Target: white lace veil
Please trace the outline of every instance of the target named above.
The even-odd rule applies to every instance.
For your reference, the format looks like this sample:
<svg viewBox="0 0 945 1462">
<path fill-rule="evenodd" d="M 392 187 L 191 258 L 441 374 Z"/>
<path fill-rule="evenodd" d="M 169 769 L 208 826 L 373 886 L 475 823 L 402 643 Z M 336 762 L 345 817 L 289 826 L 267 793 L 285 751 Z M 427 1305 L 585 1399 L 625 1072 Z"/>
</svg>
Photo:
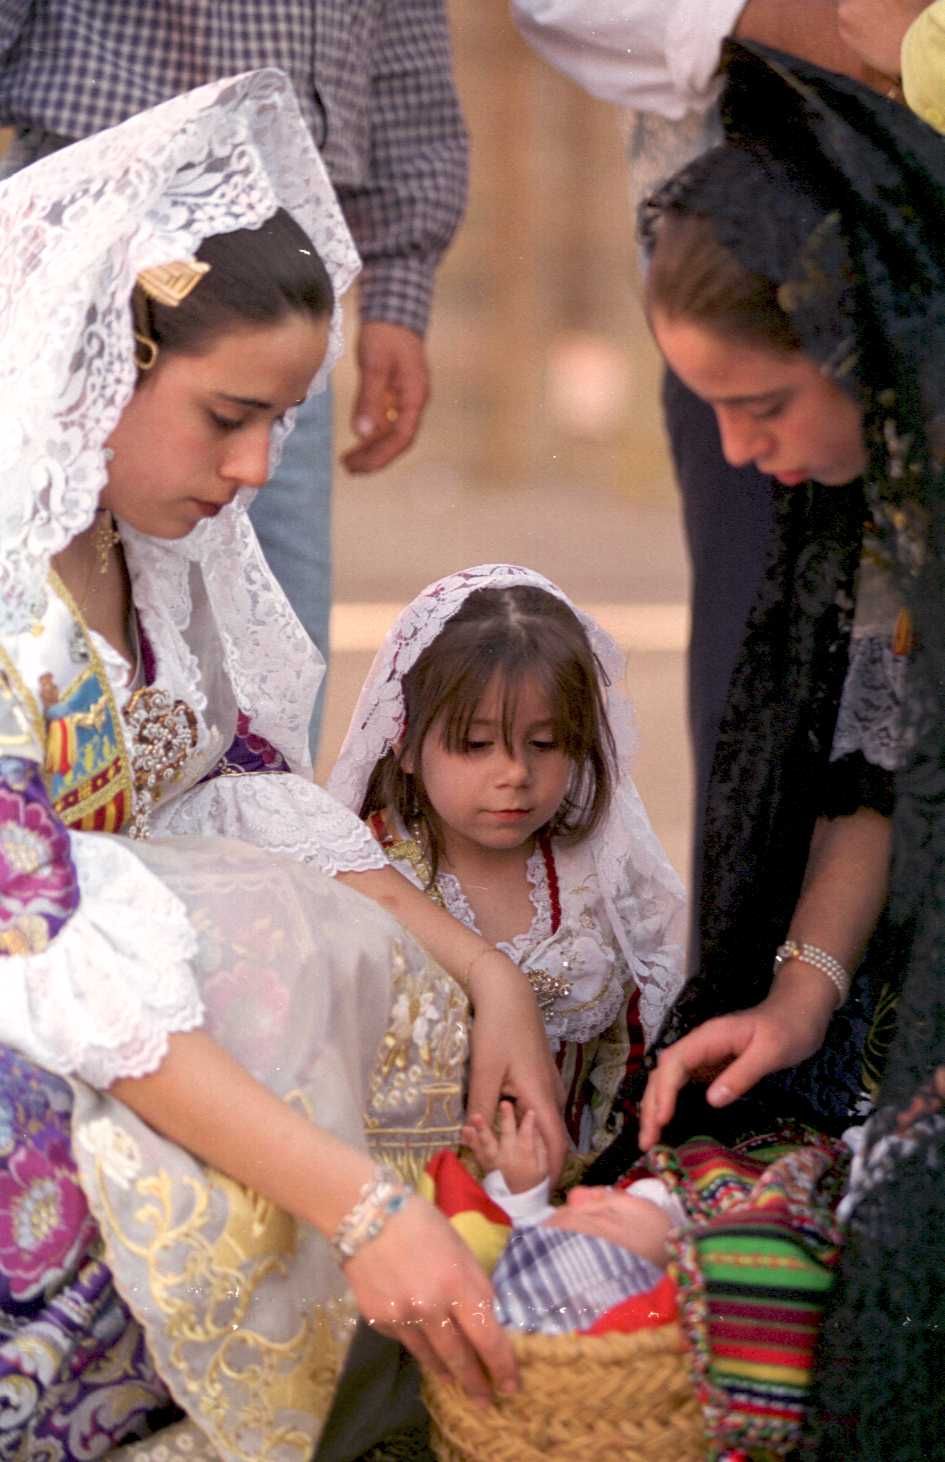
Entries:
<svg viewBox="0 0 945 1462">
<path fill-rule="evenodd" d="M 282 205 L 314 241 L 339 297 L 357 272 L 359 258 L 286 76 L 266 69 L 202 87 L 37 162 L 0 185 L 0 633 L 24 632 L 43 613 L 49 560 L 91 522 L 106 476 L 104 445 L 132 392 L 136 380 L 128 298 L 140 270 L 190 255 L 210 235 L 259 225 Z M 190 620 L 192 565 L 199 565 L 223 643 L 226 668 L 240 704 L 257 728 L 299 768 L 308 765 L 306 725 L 324 665 L 266 566 L 240 500 L 179 541 L 156 540 L 123 530 L 136 591 L 154 595 L 154 575 L 182 633 Z M 340 316 L 336 307 L 328 355 L 314 387 L 320 389 L 340 349 Z"/>
<path fill-rule="evenodd" d="M 617 771 L 614 793 L 606 817 L 592 840 L 592 854 L 602 897 L 618 943 L 641 991 L 641 1019 L 649 1039 L 681 982 L 681 949 L 676 942 L 684 898 L 681 883 L 656 836 L 629 771 L 638 740 L 636 721 L 624 686 L 625 658 L 614 640 L 597 622 L 574 605 L 562 590 L 538 573 L 514 564 L 484 564 L 455 573 L 428 586 L 402 612 L 380 647 L 358 699 L 340 754 L 327 782 L 327 789 L 352 811 L 359 814 L 374 766 L 399 739 L 405 724 L 402 679 L 472 592 L 484 588 L 523 585 L 540 588 L 566 602 L 581 622 L 606 679 L 605 704 L 615 744 Z"/>
</svg>

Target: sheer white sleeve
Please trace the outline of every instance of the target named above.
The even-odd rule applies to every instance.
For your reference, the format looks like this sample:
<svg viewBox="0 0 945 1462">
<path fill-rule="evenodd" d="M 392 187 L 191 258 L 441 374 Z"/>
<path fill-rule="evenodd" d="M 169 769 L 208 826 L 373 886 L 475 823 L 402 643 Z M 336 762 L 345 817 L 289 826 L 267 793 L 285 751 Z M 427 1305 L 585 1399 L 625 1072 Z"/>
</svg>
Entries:
<svg viewBox="0 0 945 1462">
<path fill-rule="evenodd" d="M 306 863 L 331 876 L 341 872 L 360 872 L 387 867 L 387 858 L 365 824 L 320 787 L 298 775 L 287 773 L 219 776 L 168 803 L 153 820 L 154 835 L 217 835 L 238 839 Z"/>
<path fill-rule="evenodd" d="M 121 838 L 93 833 L 72 833 L 69 838 L 80 889 L 80 906 L 43 952 L 3 960 L 4 998 L 0 1012 L 0 1038 L 52 1072 L 80 1077 L 94 1087 L 105 1088 L 120 1077 L 139 1077 L 154 1071 L 164 1059 L 170 1034 L 193 1029 L 203 1022 L 203 1006 L 191 968 L 197 942 L 183 904 L 139 860 Z"/>
</svg>

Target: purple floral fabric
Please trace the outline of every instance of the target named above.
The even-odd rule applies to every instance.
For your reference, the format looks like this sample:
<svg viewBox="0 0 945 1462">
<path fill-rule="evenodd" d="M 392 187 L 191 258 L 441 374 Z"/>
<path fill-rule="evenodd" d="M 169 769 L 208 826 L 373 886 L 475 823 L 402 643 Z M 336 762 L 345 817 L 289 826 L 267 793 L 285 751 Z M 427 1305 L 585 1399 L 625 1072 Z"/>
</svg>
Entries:
<svg viewBox="0 0 945 1462">
<path fill-rule="evenodd" d="M 37 953 L 43 951 L 75 911 L 79 902 L 79 890 L 67 830 L 50 806 L 38 767 L 31 761 L 8 756 L 0 758 L 0 955 Z"/>
<path fill-rule="evenodd" d="M 80 1187 L 70 1148 L 71 1091 L 67 1083 L 0 1045 L 0 1459 L 36 1458 L 46 1462 L 78 1462 L 103 1456 L 120 1441 L 148 1431 L 147 1415 L 169 1405 L 169 1396 L 149 1358 L 141 1331 L 116 1291 L 110 1271 L 101 1258 L 98 1231 Z"/>
<path fill-rule="evenodd" d="M 283 755 L 269 741 L 253 732 L 249 716 L 241 710 L 238 715 L 236 736 L 221 760 L 203 780 L 212 782 L 217 776 L 265 773 L 283 773 L 291 770 Z"/>
</svg>

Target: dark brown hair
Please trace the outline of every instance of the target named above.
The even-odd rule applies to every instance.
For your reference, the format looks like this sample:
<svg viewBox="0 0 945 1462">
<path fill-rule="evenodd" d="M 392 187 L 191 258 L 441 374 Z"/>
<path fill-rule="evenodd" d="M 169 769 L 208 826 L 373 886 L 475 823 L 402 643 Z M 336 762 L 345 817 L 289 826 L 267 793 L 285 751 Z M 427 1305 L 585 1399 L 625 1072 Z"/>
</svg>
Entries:
<svg viewBox="0 0 945 1462">
<path fill-rule="evenodd" d="M 803 349 L 788 316 L 778 303 L 778 284 L 745 268 L 728 248 L 719 241 L 709 217 L 670 209 L 664 213 L 655 229 L 646 284 L 647 315 L 662 314 L 669 320 L 683 319 L 743 343 L 784 354 Z"/>
<path fill-rule="evenodd" d="M 210 270 L 176 309 L 150 300 L 137 284 L 132 293 L 132 311 L 135 330 L 154 343 L 159 353 L 198 354 L 210 347 L 218 336 L 237 326 L 274 324 L 291 314 L 302 313 L 318 320 L 331 314 L 335 295 L 328 273 L 307 234 L 285 209 L 280 209 L 258 228 L 244 228 L 207 238 L 200 246 L 195 257 L 211 265 Z"/>
<path fill-rule="evenodd" d="M 442 846 L 441 822 L 427 795 L 420 769 L 422 748 L 428 734 L 438 735 L 449 751 L 462 751 L 480 700 L 495 675 L 500 679 L 502 736 L 509 752 L 519 687 L 527 676 L 536 677 L 552 707 L 554 738 L 572 762 L 572 777 L 566 794 L 546 832 L 573 844 L 590 835 L 605 815 L 614 783 L 615 749 L 604 700 L 605 676 L 578 618 L 565 602 L 539 587 L 521 586 L 483 588 L 472 592 L 402 679 L 407 726 L 400 746 L 386 753 L 373 770 L 361 809 L 362 819 L 388 807 L 395 809 L 408 828 L 418 822 L 434 879 Z M 416 768 L 411 775 L 402 768 L 405 759 Z"/>
</svg>

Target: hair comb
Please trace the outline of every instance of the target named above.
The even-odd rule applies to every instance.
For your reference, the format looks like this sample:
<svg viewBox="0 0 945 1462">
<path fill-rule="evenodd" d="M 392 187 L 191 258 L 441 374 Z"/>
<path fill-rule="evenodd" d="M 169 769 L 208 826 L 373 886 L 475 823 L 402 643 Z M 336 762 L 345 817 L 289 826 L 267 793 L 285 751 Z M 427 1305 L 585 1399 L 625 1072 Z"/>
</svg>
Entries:
<svg viewBox="0 0 945 1462">
<path fill-rule="evenodd" d="M 195 259 L 173 261 L 146 269 L 137 275 L 137 283 L 149 298 L 162 305 L 175 308 L 187 297 L 211 267 L 208 263 Z"/>
</svg>

